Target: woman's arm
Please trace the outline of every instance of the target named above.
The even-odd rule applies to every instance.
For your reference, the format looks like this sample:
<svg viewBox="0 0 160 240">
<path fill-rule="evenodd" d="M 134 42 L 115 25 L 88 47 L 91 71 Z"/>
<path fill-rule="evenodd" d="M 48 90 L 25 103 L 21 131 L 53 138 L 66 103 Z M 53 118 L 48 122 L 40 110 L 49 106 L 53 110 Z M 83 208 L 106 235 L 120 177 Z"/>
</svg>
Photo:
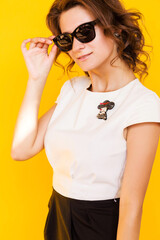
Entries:
<svg viewBox="0 0 160 240">
<path fill-rule="evenodd" d="M 27 83 L 27 87 L 23 101 L 18 116 L 13 139 L 11 150 L 11 157 L 17 160 L 22 159 L 27 159 L 31 157 L 35 153 L 43 147 L 41 143 L 37 146 L 37 136 L 38 132 L 44 132 L 39 130 L 38 121 L 38 115 L 39 107 L 43 90 L 50 70 L 53 64 L 57 49 L 54 44 L 51 50 L 49 55 L 48 52 L 48 46 L 54 42 L 51 39 L 55 36 L 52 36 L 48 38 L 36 38 L 24 40 L 21 45 L 21 48 L 28 71 L 29 75 L 29 79 Z M 29 50 L 26 48 L 26 44 L 30 42 Z M 31 152 L 33 145 L 37 147 Z M 40 122 L 44 122 L 44 119 Z M 36 145 L 34 144 L 36 140 Z"/>
<path fill-rule="evenodd" d="M 42 116 L 38 119 L 39 106 L 40 104 L 41 96 L 43 89 L 43 87 L 38 87 L 36 82 L 29 79 L 27 89 L 21 106 L 18 117 L 15 129 L 14 134 L 11 152 L 11 155 L 14 160 L 26 160 L 34 156 L 40 152 L 44 147 L 44 138 L 47 127 L 50 119 L 56 107 L 57 103 L 56 103 Z"/>
<path fill-rule="evenodd" d="M 135 124 L 128 127 L 127 140 L 127 153 L 126 164 L 123 177 L 121 190 L 120 197 L 119 220 L 117 232 L 117 240 L 139 240 L 140 229 L 143 206 L 143 203 L 148 184 L 152 168 L 156 153 L 159 140 L 160 132 L 160 124 L 156 122 L 148 122 L 146 123 Z"/>
<path fill-rule="evenodd" d="M 23 101 L 19 112 L 14 132 L 14 134 L 12 142 L 11 155 L 13 159 L 19 160 L 24 158 L 29 158 L 31 151 L 32 148 L 37 135 L 38 125 L 38 116 L 39 108 L 41 97 L 43 90 L 44 86 L 45 85 L 40 83 L 40 79 L 36 81 L 29 78 L 29 79 L 27 83 L 27 87 Z"/>
</svg>

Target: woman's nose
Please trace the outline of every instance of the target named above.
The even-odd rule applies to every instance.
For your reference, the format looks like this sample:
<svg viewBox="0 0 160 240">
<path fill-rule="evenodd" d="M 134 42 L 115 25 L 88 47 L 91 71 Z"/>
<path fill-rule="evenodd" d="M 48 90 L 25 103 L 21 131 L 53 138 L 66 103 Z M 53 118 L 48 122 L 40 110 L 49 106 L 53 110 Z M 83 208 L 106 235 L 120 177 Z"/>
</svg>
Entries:
<svg viewBox="0 0 160 240">
<path fill-rule="evenodd" d="M 72 50 L 75 51 L 80 50 L 78 49 L 83 49 L 84 47 L 84 43 L 80 42 L 79 40 L 74 37 L 73 39 Z"/>
</svg>

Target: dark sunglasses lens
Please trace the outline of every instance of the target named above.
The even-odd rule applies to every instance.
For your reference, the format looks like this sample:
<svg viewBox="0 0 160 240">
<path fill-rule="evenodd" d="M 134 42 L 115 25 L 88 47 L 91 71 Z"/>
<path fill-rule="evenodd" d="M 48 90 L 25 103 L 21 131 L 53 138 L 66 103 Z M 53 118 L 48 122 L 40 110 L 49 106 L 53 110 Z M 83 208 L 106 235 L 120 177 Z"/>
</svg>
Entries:
<svg viewBox="0 0 160 240">
<path fill-rule="evenodd" d="M 83 43 L 86 43 L 92 41 L 95 37 L 95 33 L 94 26 L 91 26 L 93 25 L 86 23 L 88 24 L 85 24 L 79 27 L 76 32 L 75 34 L 76 34 L 77 39 Z"/>
<path fill-rule="evenodd" d="M 57 46 L 63 51 L 67 51 L 71 50 L 72 46 L 72 37 L 70 35 L 66 34 L 62 34 L 62 36 L 61 34 L 57 40 Z"/>
</svg>

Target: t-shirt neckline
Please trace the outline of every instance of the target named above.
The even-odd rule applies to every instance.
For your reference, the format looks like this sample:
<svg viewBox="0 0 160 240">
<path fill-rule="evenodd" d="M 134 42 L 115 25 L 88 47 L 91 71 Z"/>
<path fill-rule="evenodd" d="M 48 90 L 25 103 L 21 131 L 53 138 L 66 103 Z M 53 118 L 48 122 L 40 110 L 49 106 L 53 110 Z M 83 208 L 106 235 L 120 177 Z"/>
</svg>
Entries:
<svg viewBox="0 0 160 240">
<path fill-rule="evenodd" d="M 88 88 L 89 88 L 91 84 L 91 80 L 89 78 L 90 82 L 89 84 L 85 89 L 86 94 L 91 95 L 107 95 L 105 94 L 109 95 L 113 95 L 121 91 L 123 91 L 130 87 L 132 85 L 136 82 L 140 80 L 137 78 L 135 78 L 135 79 L 131 81 L 124 86 L 116 90 L 107 92 L 93 92 L 87 89 Z"/>
</svg>

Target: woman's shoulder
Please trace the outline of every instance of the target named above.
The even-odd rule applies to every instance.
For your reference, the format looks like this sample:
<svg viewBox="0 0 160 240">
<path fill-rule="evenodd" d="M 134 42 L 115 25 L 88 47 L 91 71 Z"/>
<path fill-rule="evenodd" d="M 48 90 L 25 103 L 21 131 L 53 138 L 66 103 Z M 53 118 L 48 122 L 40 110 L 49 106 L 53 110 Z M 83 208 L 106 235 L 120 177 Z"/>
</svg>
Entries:
<svg viewBox="0 0 160 240">
<path fill-rule="evenodd" d="M 91 81 L 89 77 L 85 76 L 76 76 L 78 77 L 73 77 L 73 78 L 69 80 L 72 87 L 75 92 L 78 92 L 88 87 L 89 87 L 89 86 L 91 83 Z"/>
<path fill-rule="evenodd" d="M 156 92 L 144 86 L 140 81 L 136 81 L 136 85 L 135 86 L 129 94 L 125 107 L 125 109 L 127 112 L 125 115 L 125 122 L 124 127 L 130 126 L 130 125 L 143 122 L 160 122 L 160 98 Z"/>
<path fill-rule="evenodd" d="M 160 98 L 156 92 L 148 88 L 138 79 L 136 83 L 135 88 L 133 90 L 133 94 L 130 95 L 131 98 L 135 98 L 135 102 L 138 101 L 140 102 L 146 100 L 147 102 L 150 101 L 155 101 L 159 103 L 160 105 Z"/>
<path fill-rule="evenodd" d="M 61 99 L 63 100 L 66 99 L 71 96 L 75 94 L 76 94 L 82 90 L 83 89 L 88 87 L 86 86 L 89 86 L 91 81 L 90 80 L 87 76 L 81 76 L 77 77 L 74 77 L 65 81 L 62 85 L 61 90 L 60 88 L 60 92 L 55 102 L 58 103 L 60 103 Z"/>
<path fill-rule="evenodd" d="M 144 117 L 146 116 L 144 115 L 151 116 L 152 114 L 153 118 L 156 116 L 155 119 L 159 119 L 157 120 L 160 121 L 160 98 L 156 92 L 150 89 L 145 86 L 139 81 L 137 81 L 136 84 L 128 98 L 128 113 L 135 115 L 141 115 Z"/>
</svg>

